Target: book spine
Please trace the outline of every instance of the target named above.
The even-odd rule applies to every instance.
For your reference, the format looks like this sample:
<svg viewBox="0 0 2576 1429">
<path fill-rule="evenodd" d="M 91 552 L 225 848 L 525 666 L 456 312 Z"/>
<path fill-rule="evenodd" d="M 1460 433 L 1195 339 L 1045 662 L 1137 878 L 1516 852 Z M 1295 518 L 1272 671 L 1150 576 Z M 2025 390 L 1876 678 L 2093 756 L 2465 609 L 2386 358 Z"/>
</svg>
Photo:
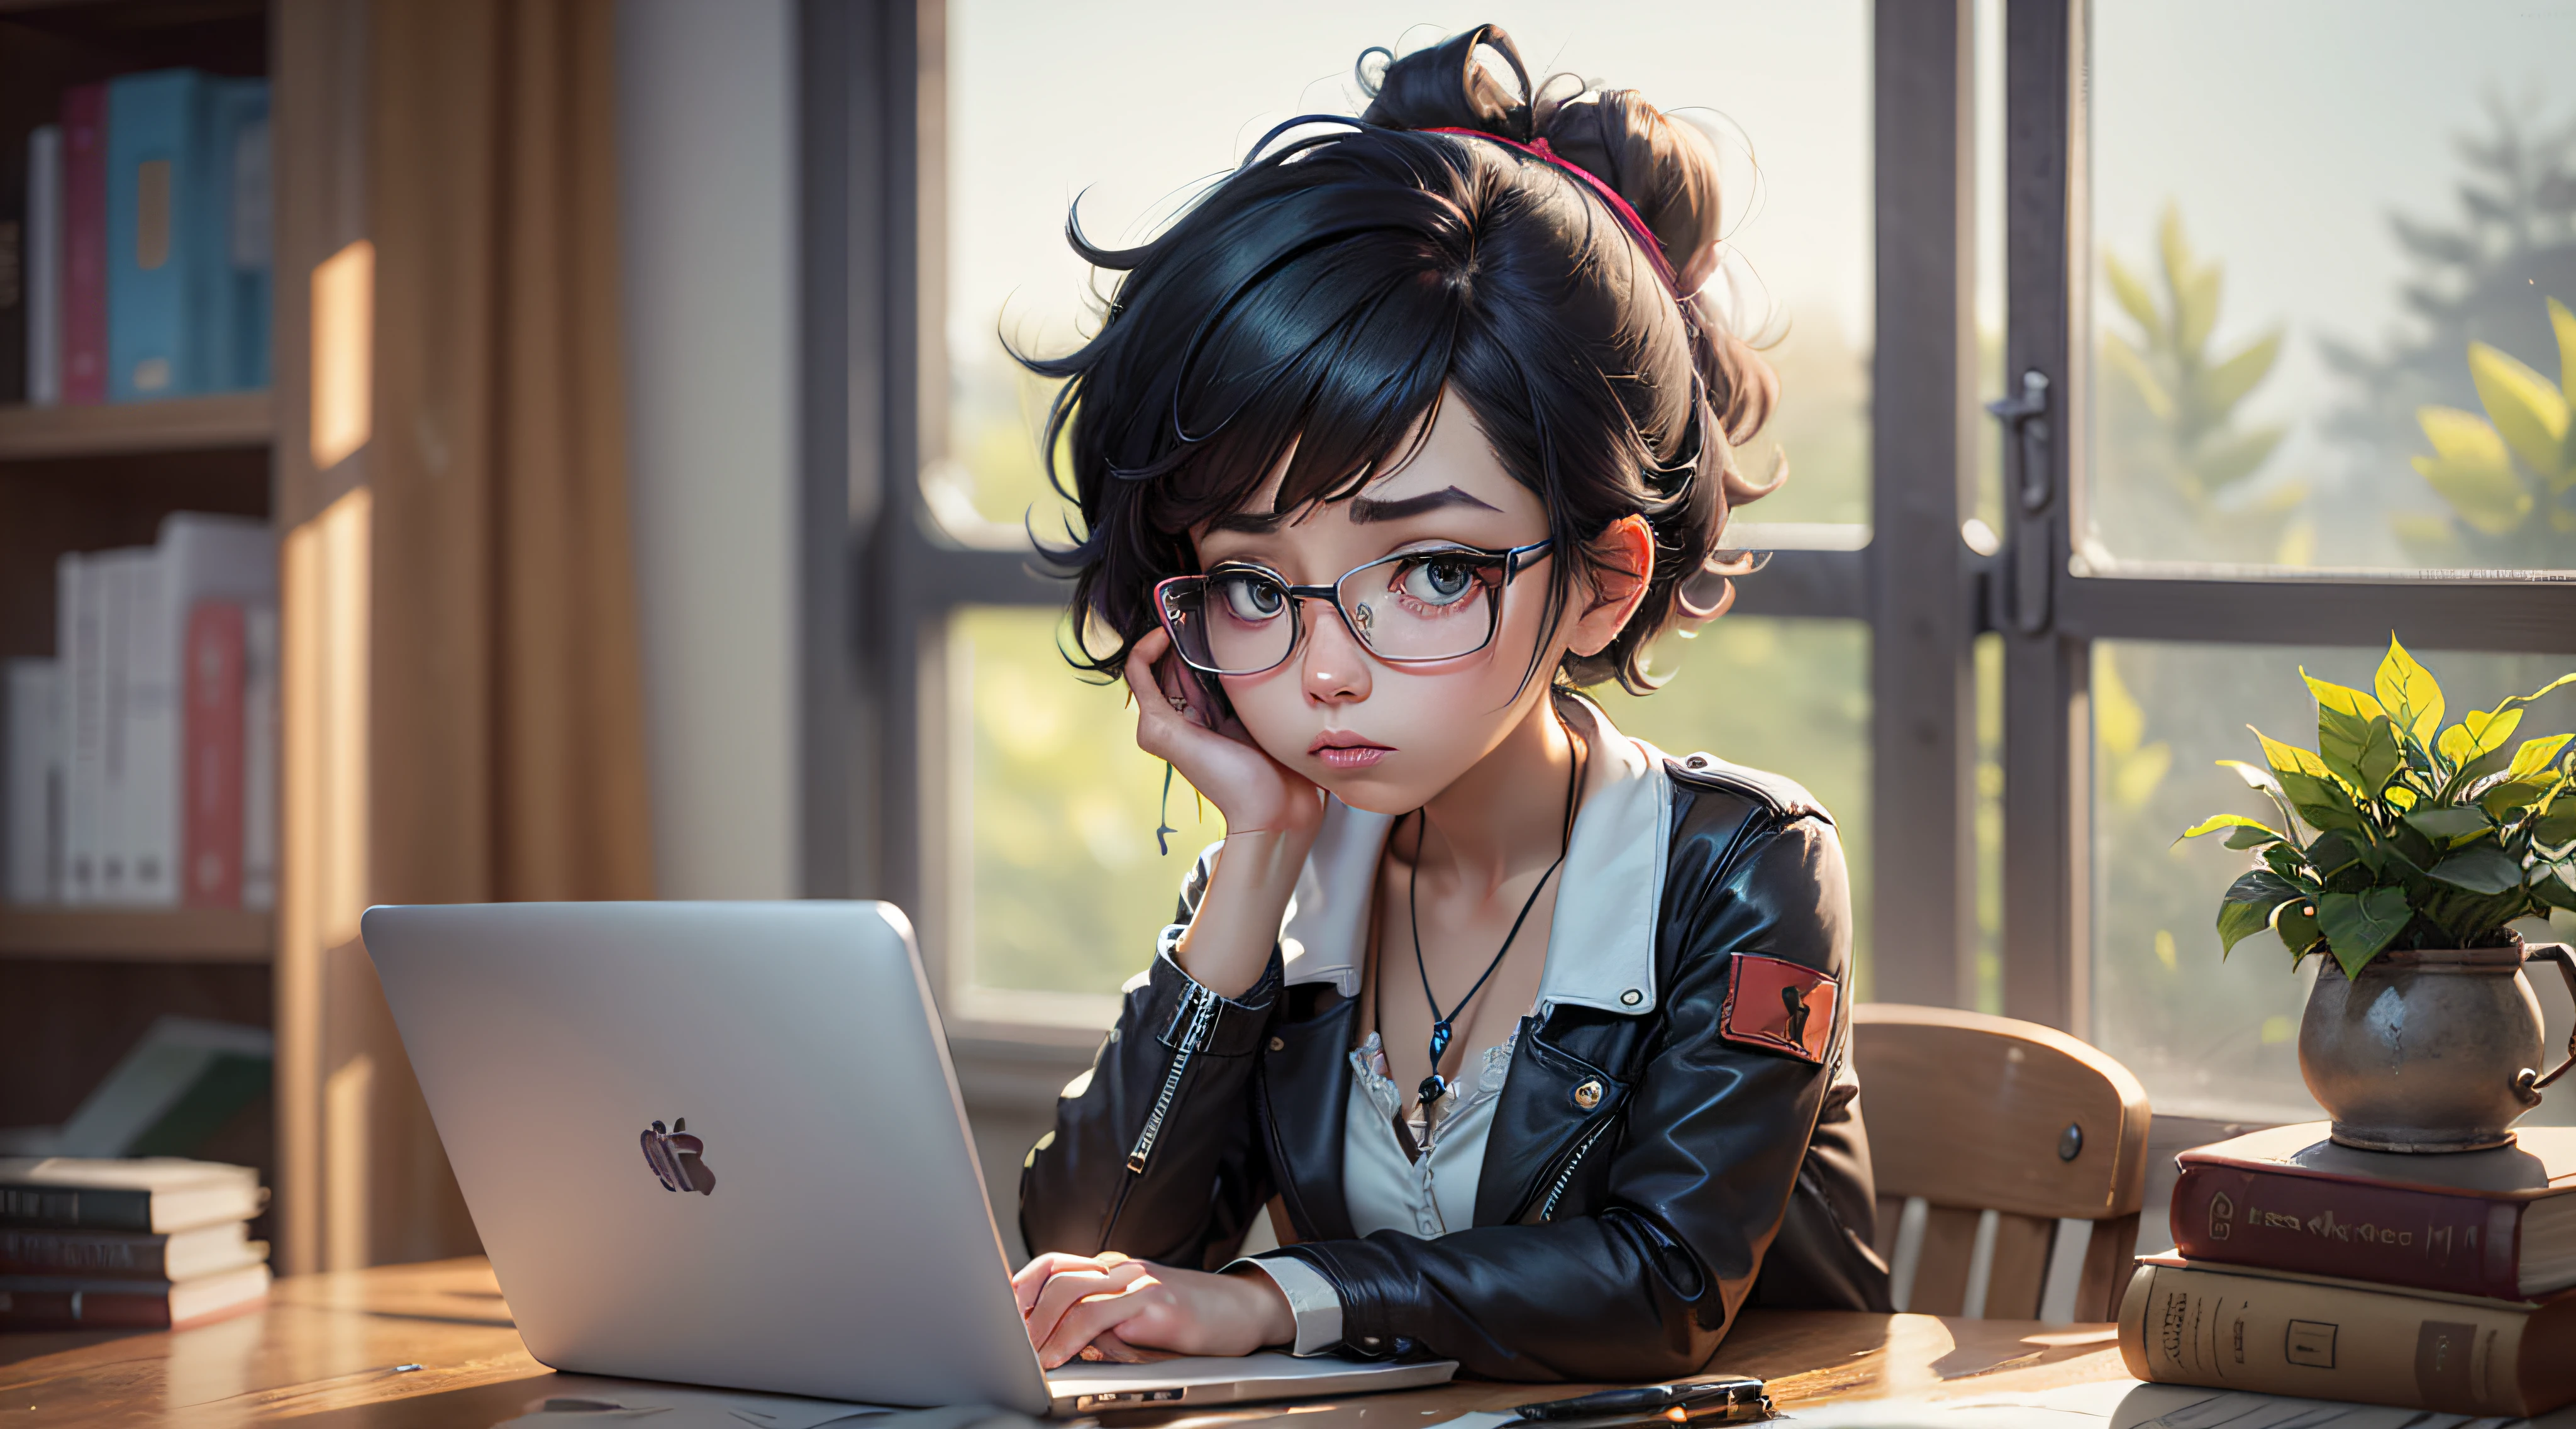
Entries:
<svg viewBox="0 0 2576 1429">
<path fill-rule="evenodd" d="M 0 404 L 14 405 L 26 401 L 30 334 L 28 323 L 29 209 L 32 198 L 29 167 L 33 156 L 33 144 L 16 142 L 14 135 L 0 150 Z"/>
<path fill-rule="evenodd" d="M 60 754 L 60 662 L 28 659 L 8 661 L 6 702 L 7 746 L 5 774 L 7 898 L 12 903 L 35 904 L 55 901 L 59 860 Z"/>
<path fill-rule="evenodd" d="M 76 1229 L 151 1232 L 152 1193 L 144 1190 L 96 1190 L 17 1185 L 0 1187 L 0 1227 L 32 1229 Z"/>
<path fill-rule="evenodd" d="M 167 1329 L 173 1323 L 167 1290 L 106 1293 L 95 1291 L 0 1291 L 0 1328 L 24 1330 L 51 1329 Z"/>
<path fill-rule="evenodd" d="M 26 398 L 32 406 L 54 406 L 62 402 L 61 339 L 63 216 L 63 135 L 59 124 L 37 126 L 29 135 L 24 280 L 26 315 Z"/>
<path fill-rule="evenodd" d="M 126 630 L 125 757 L 126 774 L 125 849 L 127 868 L 126 903 L 149 906 L 174 906 L 179 902 L 180 880 L 177 867 L 182 816 L 181 773 L 182 722 L 180 642 L 185 611 L 178 606 L 183 572 L 168 543 L 137 555 L 131 566 Z"/>
<path fill-rule="evenodd" d="M 103 693 L 96 563 L 74 552 L 60 557 L 57 567 L 58 650 L 64 662 L 65 780 L 63 902 L 86 905 L 98 901 L 99 786 L 101 770 Z"/>
<path fill-rule="evenodd" d="M 211 230 L 204 239 L 216 263 L 213 385 L 228 389 L 259 389 L 269 385 L 269 307 L 272 236 L 268 82 L 254 78 L 213 81 L 209 151 L 213 197 L 205 215 Z"/>
<path fill-rule="evenodd" d="M 8 1229 L 0 1231 L 0 1275 L 71 1275 L 166 1280 L 168 1236 L 128 1233 Z"/>
<path fill-rule="evenodd" d="M 2127 1369 L 2141 1380 L 2260 1393 L 2377 1404 L 2451 1414 L 2517 1417 L 2541 1414 L 2576 1396 L 2576 1364 L 2525 1364 L 2525 1337 L 2533 1314 L 2529 1306 L 2421 1298 L 2397 1292 L 2140 1263 L 2123 1299 L 2118 1338 Z"/>
<path fill-rule="evenodd" d="M 96 807 L 97 899 L 102 903 L 123 904 L 130 898 L 129 753 L 130 633 L 137 561 L 131 549 L 103 553 L 93 565 L 94 595 L 98 605 L 99 750 Z"/>
<path fill-rule="evenodd" d="M 243 682 L 245 646 L 244 611 L 238 602 L 200 600 L 190 612 L 185 642 L 182 793 L 184 803 L 181 865 L 185 882 L 183 902 L 190 907 L 237 907 L 241 905 L 245 751 Z"/>
<path fill-rule="evenodd" d="M 2260 1267 L 2501 1299 L 2519 1298 L 2519 1235 L 2524 1203 L 2292 1174 L 2221 1164 L 2194 1164 L 2181 1171 L 2172 1197 L 2171 1227 L 2179 1252 L 2187 1259 Z"/>
<path fill-rule="evenodd" d="M 64 403 L 83 406 L 107 400 L 106 88 L 100 83 L 67 89 L 62 101 L 63 153 L 62 381 Z"/>
<path fill-rule="evenodd" d="M 279 618 L 274 603 L 258 603 L 245 608 L 243 728 L 244 751 L 241 907 L 261 911 L 273 910 L 276 899 L 280 784 L 279 657 Z"/>
<path fill-rule="evenodd" d="M 205 211 L 211 199 L 207 159 L 208 125 L 206 77 L 192 70 L 166 70 L 118 77 L 108 83 L 108 308 L 109 390 L 112 401 L 147 400 L 209 391 L 215 276 L 208 241 L 214 233 Z"/>
</svg>

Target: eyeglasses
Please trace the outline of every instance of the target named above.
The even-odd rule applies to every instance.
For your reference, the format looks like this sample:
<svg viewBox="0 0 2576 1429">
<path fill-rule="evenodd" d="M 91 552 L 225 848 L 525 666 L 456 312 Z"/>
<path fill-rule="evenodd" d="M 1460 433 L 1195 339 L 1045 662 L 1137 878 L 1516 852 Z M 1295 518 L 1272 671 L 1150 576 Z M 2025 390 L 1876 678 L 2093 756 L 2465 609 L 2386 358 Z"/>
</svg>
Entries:
<svg viewBox="0 0 2576 1429">
<path fill-rule="evenodd" d="M 1552 539 L 1497 552 L 1459 545 L 1401 553 L 1357 566 L 1330 585 L 1293 586 L 1265 567 L 1224 563 L 1206 574 L 1171 577 L 1155 587 L 1159 614 L 1185 664 L 1209 674 L 1242 676 L 1263 673 L 1289 660 L 1303 637 L 1301 607 L 1304 600 L 1328 600 L 1357 640 L 1381 660 L 1400 663 L 1446 660 L 1476 653 L 1489 644 L 1497 628 L 1502 594 L 1520 572 L 1544 557 Z"/>
</svg>

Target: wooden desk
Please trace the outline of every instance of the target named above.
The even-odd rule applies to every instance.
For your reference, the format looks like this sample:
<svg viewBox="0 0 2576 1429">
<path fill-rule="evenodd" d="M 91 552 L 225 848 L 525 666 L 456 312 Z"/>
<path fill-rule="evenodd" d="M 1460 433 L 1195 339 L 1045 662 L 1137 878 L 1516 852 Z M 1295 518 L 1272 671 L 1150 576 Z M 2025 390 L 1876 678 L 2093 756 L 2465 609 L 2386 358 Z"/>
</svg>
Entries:
<svg viewBox="0 0 2576 1429">
<path fill-rule="evenodd" d="M 620 1382 L 553 1373 L 525 1352 L 486 1263 L 479 1258 L 283 1280 L 260 1312 L 175 1333 L 14 1333 L 0 1336 L 0 1424 L 45 1429 L 94 1424 L 168 1424 L 203 1429 L 294 1420 L 300 1429 L 483 1429 L 521 1413 L 532 1399 L 592 1392 Z M 1906 1394 L 1951 1397 L 2127 1379 L 2109 1326 L 1757 1310 L 1736 1327 L 1712 1371 L 1762 1375 L 1781 1407 Z M 1375 1413 L 1376 1429 L 1397 1423 L 1416 1429 L 1471 1410 L 1500 1410 L 1532 1398 L 1530 1386 L 1472 1382 L 1304 1409 L 1298 1429 L 1357 1429 Z M 1219 1412 L 1116 1415 L 1120 1423 L 1151 1423 L 1164 1429 L 1272 1417 L 1288 1405 Z"/>
</svg>

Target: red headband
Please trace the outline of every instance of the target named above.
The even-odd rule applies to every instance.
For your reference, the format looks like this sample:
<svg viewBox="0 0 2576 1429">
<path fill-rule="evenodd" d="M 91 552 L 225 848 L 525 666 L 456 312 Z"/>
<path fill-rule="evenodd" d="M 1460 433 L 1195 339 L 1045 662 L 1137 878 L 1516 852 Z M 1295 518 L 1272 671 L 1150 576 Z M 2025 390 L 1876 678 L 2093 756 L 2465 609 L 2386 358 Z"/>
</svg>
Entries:
<svg viewBox="0 0 2576 1429">
<path fill-rule="evenodd" d="M 1681 295 L 1676 274 L 1658 242 L 1631 205 L 1599 177 L 1555 152 L 1543 136 L 1528 144 L 1480 130 L 1457 127 L 1437 127 L 1415 132 L 1471 136 L 1490 140 L 1546 161 L 1582 182 L 1603 200 L 1635 238 L 1668 288 L 1677 298 Z"/>
</svg>

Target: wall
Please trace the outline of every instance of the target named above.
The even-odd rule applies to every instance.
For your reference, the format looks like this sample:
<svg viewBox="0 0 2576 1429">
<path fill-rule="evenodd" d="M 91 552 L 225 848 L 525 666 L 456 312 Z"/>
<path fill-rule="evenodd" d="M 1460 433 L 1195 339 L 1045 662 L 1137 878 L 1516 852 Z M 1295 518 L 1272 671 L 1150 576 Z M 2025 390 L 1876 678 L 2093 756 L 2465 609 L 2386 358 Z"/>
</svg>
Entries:
<svg viewBox="0 0 2576 1429">
<path fill-rule="evenodd" d="M 658 891 L 665 898 L 778 898 L 796 895 L 794 745 L 794 276 L 793 7 L 785 0 L 621 0 L 618 10 L 619 134 L 629 433 Z"/>
</svg>

